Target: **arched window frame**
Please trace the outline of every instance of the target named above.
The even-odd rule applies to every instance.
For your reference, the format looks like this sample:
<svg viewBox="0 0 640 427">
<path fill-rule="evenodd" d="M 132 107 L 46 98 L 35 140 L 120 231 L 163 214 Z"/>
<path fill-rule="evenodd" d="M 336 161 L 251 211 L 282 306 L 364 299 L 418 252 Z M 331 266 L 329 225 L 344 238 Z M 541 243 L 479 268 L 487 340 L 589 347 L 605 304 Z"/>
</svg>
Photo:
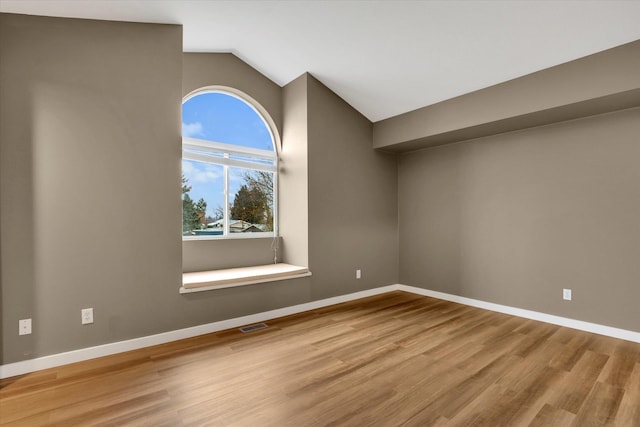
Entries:
<svg viewBox="0 0 640 427">
<path fill-rule="evenodd" d="M 254 99 L 245 93 L 234 88 L 222 86 L 208 86 L 192 91 L 183 98 L 182 105 L 195 96 L 210 93 L 219 93 L 237 98 L 248 106 L 260 117 L 269 133 L 273 146 L 273 151 L 182 136 L 182 159 L 190 160 L 223 166 L 224 172 L 224 201 L 223 234 L 215 236 L 206 235 L 202 236 L 183 236 L 183 240 L 215 240 L 274 237 L 278 236 L 278 168 L 280 140 L 274 121 L 264 107 Z M 229 224 L 230 215 L 229 202 L 229 167 L 237 167 L 252 170 L 273 172 L 273 231 L 256 233 L 230 233 Z M 234 155 L 242 156 L 247 158 L 268 160 L 274 162 L 270 165 L 230 157 Z"/>
</svg>

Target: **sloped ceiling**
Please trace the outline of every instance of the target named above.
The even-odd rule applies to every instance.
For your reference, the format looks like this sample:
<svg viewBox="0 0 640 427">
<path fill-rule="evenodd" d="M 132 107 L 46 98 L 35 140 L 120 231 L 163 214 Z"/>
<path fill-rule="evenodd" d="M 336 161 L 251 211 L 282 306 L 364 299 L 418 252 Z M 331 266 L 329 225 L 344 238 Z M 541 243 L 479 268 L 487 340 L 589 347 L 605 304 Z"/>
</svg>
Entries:
<svg viewBox="0 0 640 427">
<path fill-rule="evenodd" d="M 192 52 L 232 52 L 281 86 L 305 72 L 311 73 L 374 122 L 629 42 L 640 39 L 640 1 L 371 1 L 305 1 L 105 0 L 1 0 L 1 12 L 97 19 L 180 24 L 184 26 L 184 50 Z"/>
</svg>

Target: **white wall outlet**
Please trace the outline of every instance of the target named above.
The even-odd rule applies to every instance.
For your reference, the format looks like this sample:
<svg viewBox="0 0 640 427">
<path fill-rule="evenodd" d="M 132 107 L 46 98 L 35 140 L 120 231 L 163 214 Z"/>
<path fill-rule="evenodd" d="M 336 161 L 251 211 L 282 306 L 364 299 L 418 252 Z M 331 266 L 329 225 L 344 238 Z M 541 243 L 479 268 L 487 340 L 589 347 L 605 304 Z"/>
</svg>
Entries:
<svg viewBox="0 0 640 427">
<path fill-rule="evenodd" d="M 87 324 L 91 324 L 94 323 L 93 314 L 93 308 L 86 308 L 81 310 L 81 315 L 82 323 L 83 325 Z"/>
<path fill-rule="evenodd" d="M 23 320 L 19 320 L 19 335 L 28 335 L 32 333 L 32 319 L 21 319 Z"/>
<path fill-rule="evenodd" d="M 570 289 L 563 289 L 563 299 L 568 301 L 572 300 L 572 290 Z"/>
<path fill-rule="evenodd" d="M 361 271 L 362 270 L 358 269 L 356 271 L 356 279 L 361 279 Z"/>
</svg>

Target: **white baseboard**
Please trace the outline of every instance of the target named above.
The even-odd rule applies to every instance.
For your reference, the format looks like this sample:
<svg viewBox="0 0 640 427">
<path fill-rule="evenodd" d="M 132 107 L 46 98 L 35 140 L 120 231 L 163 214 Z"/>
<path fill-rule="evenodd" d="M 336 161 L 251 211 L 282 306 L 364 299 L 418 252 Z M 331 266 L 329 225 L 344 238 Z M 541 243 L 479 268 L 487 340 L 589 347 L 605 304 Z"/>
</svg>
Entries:
<svg viewBox="0 0 640 427">
<path fill-rule="evenodd" d="M 524 309 L 492 303 L 426 289 L 399 284 L 394 287 L 399 290 L 458 303 L 502 313 L 562 326 L 630 341 L 640 343 L 640 332 L 633 331 L 592 323 Z"/>
<path fill-rule="evenodd" d="M 393 291 L 397 289 L 395 285 L 391 285 L 372 289 L 283 308 L 187 328 L 138 338 L 91 347 L 32 359 L 8 364 L 0 365 L 0 379 L 96 358 L 193 337 L 201 335 L 261 322 L 285 316 L 341 303 Z"/>
<path fill-rule="evenodd" d="M 398 290 L 512 315 L 630 341 L 640 343 L 640 332 L 636 332 L 587 322 L 473 299 L 401 284 L 395 284 L 372 289 L 283 308 L 187 328 L 129 340 L 106 344 L 4 365 L 0 365 L 0 379 L 96 358 L 174 341 L 269 320 L 289 315 Z"/>
</svg>

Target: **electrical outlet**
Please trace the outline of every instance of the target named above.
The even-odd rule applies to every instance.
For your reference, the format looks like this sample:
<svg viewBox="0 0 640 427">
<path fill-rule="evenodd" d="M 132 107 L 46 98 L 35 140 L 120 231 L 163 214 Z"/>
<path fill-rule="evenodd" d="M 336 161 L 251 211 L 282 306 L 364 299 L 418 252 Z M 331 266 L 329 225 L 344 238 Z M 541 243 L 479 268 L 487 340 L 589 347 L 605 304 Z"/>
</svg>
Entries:
<svg viewBox="0 0 640 427">
<path fill-rule="evenodd" d="M 563 299 L 568 301 L 572 300 L 572 290 L 570 289 L 563 289 Z"/>
<path fill-rule="evenodd" d="M 23 320 L 19 320 L 19 335 L 28 335 L 32 333 L 32 319 L 21 319 Z"/>
<path fill-rule="evenodd" d="M 362 270 L 358 269 L 356 271 L 356 279 L 361 279 L 361 271 Z"/>
<path fill-rule="evenodd" d="M 87 308 L 81 310 L 81 317 L 82 323 L 83 325 L 87 324 L 91 324 L 94 323 L 93 314 L 93 308 Z"/>
</svg>

